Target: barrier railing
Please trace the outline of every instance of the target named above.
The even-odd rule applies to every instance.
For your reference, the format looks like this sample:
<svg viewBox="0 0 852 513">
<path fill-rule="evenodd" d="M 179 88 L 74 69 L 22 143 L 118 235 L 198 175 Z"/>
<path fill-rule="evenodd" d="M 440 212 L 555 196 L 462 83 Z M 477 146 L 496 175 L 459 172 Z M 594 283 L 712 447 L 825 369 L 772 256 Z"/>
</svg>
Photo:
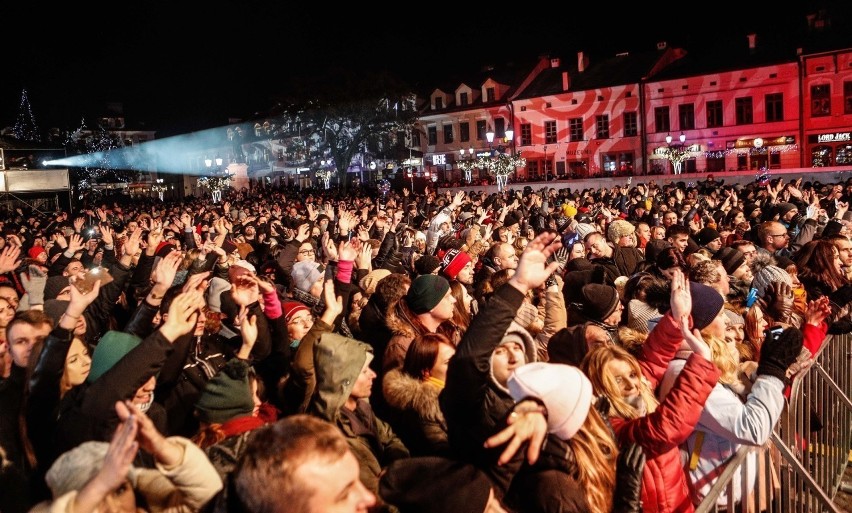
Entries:
<svg viewBox="0 0 852 513">
<path fill-rule="evenodd" d="M 852 335 L 829 336 L 815 356 L 813 365 L 798 374 L 792 384 L 789 399 L 769 442 L 763 447 L 742 446 L 730 460 L 696 511 L 702 513 L 719 511 L 761 513 L 787 513 L 842 512 L 833 502 L 841 483 L 852 445 Z M 735 496 L 745 498 L 737 503 L 733 502 Z M 721 505 L 718 497 L 726 497 Z M 738 486 L 740 493 L 733 493 Z"/>
</svg>

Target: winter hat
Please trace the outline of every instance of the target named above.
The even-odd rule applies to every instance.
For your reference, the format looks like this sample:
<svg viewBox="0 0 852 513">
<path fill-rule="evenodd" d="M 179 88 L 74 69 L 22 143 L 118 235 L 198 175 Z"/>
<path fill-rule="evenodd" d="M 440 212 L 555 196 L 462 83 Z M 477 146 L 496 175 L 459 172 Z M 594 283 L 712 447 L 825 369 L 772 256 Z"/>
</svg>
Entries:
<svg viewBox="0 0 852 513">
<path fill-rule="evenodd" d="M 458 512 L 484 512 L 490 496 L 492 485 L 484 473 L 472 465 L 458 461 L 436 456 L 423 456 L 399 459 L 389 464 L 379 481 L 379 494 L 386 503 L 396 506 L 400 513 L 424 513 L 437 511 Z"/>
<path fill-rule="evenodd" d="M 739 249 L 728 247 L 723 247 L 713 256 L 713 260 L 717 260 L 721 261 L 726 271 L 729 275 L 733 274 L 745 261 L 745 256 Z"/>
<path fill-rule="evenodd" d="M 228 272 L 229 282 L 232 284 L 236 283 L 242 276 L 256 274 L 256 268 L 250 263 L 244 260 L 239 260 L 229 267 Z"/>
<path fill-rule="evenodd" d="M 431 311 L 445 296 L 450 289 L 449 282 L 443 277 L 430 274 L 425 274 L 415 278 L 412 282 L 406 295 L 406 302 L 409 308 L 416 314 L 422 314 Z"/>
<path fill-rule="evenodd" d="M 53 326 L 57 326 L 62 316 L 65 312 L 70 302 L 66 300 L 49 299 L 44 302 L 43 309 L 44 313 L 53 321 Z"/>
<path fill-rule="evenodd" d="M 549 339 L 547 347 L 549 362 L 567 364 L 577 366 L 581 365 L 584 358 L 588 351 L 588 346 L 585 337 L 586 323 L 564 328 L 557 332 Z"/>
<path fill-rule="evenodd" d="M 645 247 L 645 261 L 651 263 L 655 263 L 657 255 L 667 248 L 673 246 L 668 240 L 662 239 L 654 239 L 649 241 L 648 241 Z"/>
<path fill-rule="evenodd" d="M 442 268 L 441 272 L 450 280 L 454 280 L 458 274 L 471 260 L 470 256 L 466 252 L 456 249 L 452 249 L 447 251 L 442 260 L 441 267 Z"/>
<path fill-rule="evenodd" d="M 641 300 L 637 299 L 633 299 L 628 302 L 627 309 L 627 326 L 632 329 L 641 333 L 650 333 L 649 322 L 652 318 L 661 317 L 661 312 L 656 308 Z"/>
<path fill-rule="evenodd" d="M 291 278 L 294 287 L 307 293 L 313 285 L 322 275 L 318 268 L 318 263 L 310 261 L 301 261 L 295 263 L 291 271 Z"/>
<path fill-rule="evenodd" d="M 55 276 L 51 276 L 46 279 L 44 291 L 44 300 L 56 299 L 63 289 L 69 286 L 69 276 L 57 275 Z"/>
<path fill-rule="evenodd" d="M 375 292 L 377 284 L 384 278 L 392 274 L 390 270 L 381 268 L 372 271 L 359 280 L 359 286 L 365 295 L 371 295 Z"/>
<path fill-rule="evenodd" d="M 92 359 L 90 372 L 87 378 L 87 382 L 93 383 L 141 343 L 141 338 L 129 333 L 114 330 L 110 330 L 103 335 L 99 341 L 92 355 Z"/>
<path fill-rule="evenodd" d="M 293 318 L 295 314 L 301 311 L 306 311 L 310 312 L 310 310 L 304 303 L 297 301 L 284 301 L 281 306 L 285 321 L 289 323 Z"/>
<path fill-rule="evenodd" d="M 155 257 L 163 258 L 176 249 L 172 243 L 165 241 L 161 241 L 158 245 L 155 253 Z"/>
<path fill-rule="evenodd" d="M 28 256 L 32 259 L 36 259 L 41 254 L 46 252 L 45 248 L 41 246 L 32 246 L 28 251 Z"/>
<path fill-rule="evenodd" d="M 221 293 L 231 289 L 231 283 L 219 277 L 211 277 L 206 292 L 206 302 L 211 311 L 221 313 Z"/>
<path fill-rule="evenodd" d="M 440 259 L 432 255 L 423 255 L 415 261 L 414 268 L 418 275 L 427 275 L 432 274 L 432 272 L 440 267 L 441 263 Z"/>
<path fill-rule="evenodd" d="M 692 300 L 692 313 L 693 325 L 695 329 L 701 330 L 708 326 L 718 315 L 724 306 L 724 299 L 720 293 L 714 289 L 706 285 L 699 283 L 690 281 L 689 283 Z"/>
<path fill-rule="evenodd" d="M 79 491 L 93 478 L 101 471 L 110 443 L 98 441 L 87 441 L 64 453 L 57 458 L 45 475 L 45 482 L 50 489 L 54 499 L 73 491 Z M 127 477 L 135 487 L 139 469 L 131 465 Z"/>
<path fill-rule="evenodd" d="M 248 374 L 249 366 L 246 361 L 234 358 L 229 361 L 206 385 L 195 406 L 199 421 L 209 424 L 222 424 L 234 418 L 249 415 L 253 412 L 255 405 Z"/>
<path fill-rule="evenodd" d="M 635 226 L 628 221 L 621 219 L 612 221 L 607 229 L 607 239 L 614 244 L 618 243 L 621 237 L 635 233 Z"/>
<path fill-rule="evenodd" d="M 775 214 L 779 216 L 780 219 L 782 217 L 792 210 L 799 208 L 792 203 L 787 202 L 783 202 L 776 205 L 775 210 Z"/>
<path fill-rule="evenodd" d="M 709 227 L 705 227 L 696 234 L 695 239 L 696 243 L 700 246 L 704 246 L 709 243 L 716 239 L 721 237 L 718 231 L 714 229 Z"/>
<path fill-rule="evenodd" d="M 508 387 L 513 399 L 519 401 L 527 397 L 534 397 L 543 401 L 548 413 L 548 431 L 563 440 L 571 439 L 580 429 L 586 419 L 591 405 L 592 395 L 592 385 L 588 378 L 576 367 L 564 364 L 535 362 L 517 367 L 508 380 Z"/>
<path fill-rule="evenodd" d="M 509 227 L 519 224 L 519 220 L 516 214 L 512 213 L 511 213 L 505 217 L 504 222 L 504 226 L 508 228 Z"/>
<path fill-rule="evenodd" d="M 769 255 L 762 254 L 758 252 L 752 260 L 751 266 L 753 277 L 751 285 L 756 291 L 758 299 L 764 297 L 771 284 L 776 282 L 780 283 L 784 283 L 792 287 L 792 279 L 789 273 L 785 270 L 775 265 L 775 260 Z"/>
<path fill-rule="evenodd" d="M 737 313 L 732 310 L 725 308 L 725 314 L 727 315 L 730 322 L 732 326 L 744 325 L 745 321 L 743 316 Z"/>
<path fill-rule="evenodd" d="M 575 232 L 578 236 L 580 241 L 583 241 L 588 234 L 594 232 L 598 231 L 596 227 L 592 224 L 586 223 L 578 223 L 575 229 Z"/>
<path fill-rule="evenodd" d="M 610 285 L 594 283 L 589 283 L 584 285 L 581 292 L 582 298 L 581 309 L 586 318 L 601 322 L 615 312 L 619 303 L 619 296 L 616 288 Z"/>
</svg>

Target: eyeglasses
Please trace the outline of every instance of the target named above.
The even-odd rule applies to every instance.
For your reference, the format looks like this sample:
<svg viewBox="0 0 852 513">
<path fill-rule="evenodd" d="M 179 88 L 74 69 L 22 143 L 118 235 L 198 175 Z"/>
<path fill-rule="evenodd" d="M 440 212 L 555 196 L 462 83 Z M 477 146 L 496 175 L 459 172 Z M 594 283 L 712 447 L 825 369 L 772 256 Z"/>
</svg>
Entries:
<svg viewBox="0 0 852 513">
<path fill-rule="evenodd" d="M 298 253 L 301 255 L 315 255 L 316 253 L 316 251 L 312 249 L 308 250 L 300 250 Z"/>
<path fill-rule="evenodd" d="M 771 234 L 770 236 L 774 238 L 777 237 L 789 237 L 789 234 L 785 232 L 786 233 L 778 234 Z"/>
</svg>

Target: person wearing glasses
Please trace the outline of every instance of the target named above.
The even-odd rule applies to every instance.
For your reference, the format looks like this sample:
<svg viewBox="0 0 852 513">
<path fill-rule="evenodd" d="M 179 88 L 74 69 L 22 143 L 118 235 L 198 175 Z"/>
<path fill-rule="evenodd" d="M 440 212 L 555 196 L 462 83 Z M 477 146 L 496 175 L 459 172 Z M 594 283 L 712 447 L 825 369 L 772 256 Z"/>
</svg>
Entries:
<svg viewBox="0 0 852 513">
<path fill-rule="evenodd" d="M 775 221 L 768 221 L 761 224 L 758 228 L 758 240 L 759 246 L 757 250 L 759 254 L 763 254 L 773 256 L 779 255 L 784 256 L 788 256 L 790 252 L 790 237 L 785 226 L 779 222 Z"/>
</svg>

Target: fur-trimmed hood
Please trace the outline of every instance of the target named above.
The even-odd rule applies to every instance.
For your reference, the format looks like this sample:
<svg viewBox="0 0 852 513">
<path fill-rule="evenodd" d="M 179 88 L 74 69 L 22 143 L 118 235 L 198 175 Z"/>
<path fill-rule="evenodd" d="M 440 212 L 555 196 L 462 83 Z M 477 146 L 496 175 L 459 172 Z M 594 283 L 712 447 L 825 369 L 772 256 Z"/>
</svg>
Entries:
<svg viewBox="0 0 852 513">
<path fill-rule="evenodd" d="M 396 336 L 400 336 L 408 338 L 414 338 L 417 334 L 413 326 L 404 319 L 400 318 L 396 313 L 396 303 L 392 303 L 387 309 L 386 314 L 386 324 L 389 330 Z"/>
<path fill-rule="evenodd" d="M 441 390 L 436 386 L 413 377 L 397 368 L 388 372 L 384 377 L 382 385 L 384 397 L 388 405 L 398 410 L 414 410 L 422 418 L 435 421 L 444 422 L 444 417 L 439 405 L 439 395 Z"/>
</svg>

